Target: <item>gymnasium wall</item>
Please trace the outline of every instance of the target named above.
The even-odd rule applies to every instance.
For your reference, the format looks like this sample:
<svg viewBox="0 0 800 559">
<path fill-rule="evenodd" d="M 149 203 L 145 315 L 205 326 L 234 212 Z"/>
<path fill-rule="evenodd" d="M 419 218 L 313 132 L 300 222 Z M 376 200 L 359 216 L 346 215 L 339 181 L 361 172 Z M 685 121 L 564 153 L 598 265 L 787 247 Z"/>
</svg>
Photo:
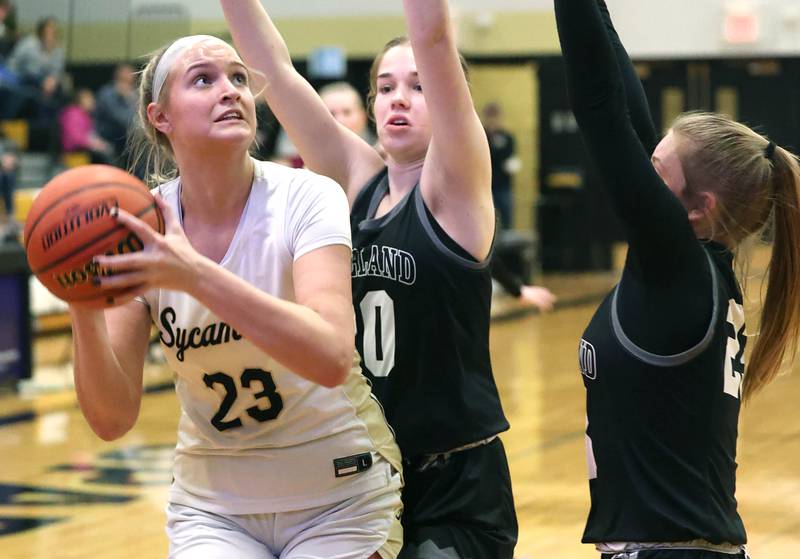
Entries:
<svg viewBox="0 0 800 559">
<path fill-rule="evenodd" d="M 800 54 L 800 1 L 791 0 L 607 0 L 632 56 L 639 58 L 693 58 L 790 55 Z M 110 61 L 141 55 L 178 34 L 202 32 L 224 33 L 225 27 L 217 0 L 64 0 L 25 0 L 18 3 L 21 25 L 29 28 L 40 16 L 52 14 L 73 25 L 68 26 L 69 56 L 73 62 Z M 264 0 L 289 42 L 293 55 L 301 57 L 320 44 L 339 44 L 353 57 L 369 57 L 388 37 L 403 32 L 400 0 Z M 511 56 L 552 54 L 557 52 L 557 39 L 553 23 L 552 0 L 493 0 L 490 4 L 483 0 L 451 0 L 460 35 L 461 48 L 469 55 Z M 744 6 L 756 19 L 758 30 L 756 40 L 737 46 L 723 39 L 723 20 L 731 6 Z M 329 24 L 335 16 L 337 25 Z"/>
<path fill-rule="evenodd" d="M 665 128 L 677 112 L 695 108 L 722 110 L 762 126 L 787 145 L 800 145 L 800 107 L 786 106 L 800 85 L 800 63 L 789 59 L 800 57 L 800 0 L 606 0 L 632 57 L 649 62 L 639 65 L 658 125 Z M 522 229 L 536 228 L 538 195 L 546 192 L 551 177 L 573 176 L 577 170 L 587 169 L 583 182 L 592 183 L 591 169 L 579 157 L 583 147 L 575 131 L 556 126 L 569 111 L 565 105 L 557 38 L 551 0 L 451 0 L 461 50 L 471 59 L 474 71 L 473 94 L 478 110 L 488 101 L 498 101 L 505 108 L 506 124 L 518 140 L 523 171 L 514 179 L 515 227 Z M 228 34 L 217 0 L 17 0 L 21 27 L 29 28 L 43 15 L 54 15 L 62 21 L 71 71 L 82 84 L 97 87 L 107 79 L 113 62 L 138 58 L 179 36 L 193 33 Z M 388 38 L 405 33 L 400 0 L 264 0 L 300 67 L 313 49 L 331 44 L 343 48 L 350 60 L 347 79 L 364 90 L 367 64 Z M 755 6 L 758 35 L 752 44 L 735 45 L 723 39 L 723 20 L 730 3 Z M 788 60 L 749 64 L 750 59 L 786 56 Z M 594 200 L 584 203 L 591 209 L 602 204 Z M 547 151 L 542 144 L 562 147 Z M 772 107 L 785 107 L 777 114 Z"/>
</svg>

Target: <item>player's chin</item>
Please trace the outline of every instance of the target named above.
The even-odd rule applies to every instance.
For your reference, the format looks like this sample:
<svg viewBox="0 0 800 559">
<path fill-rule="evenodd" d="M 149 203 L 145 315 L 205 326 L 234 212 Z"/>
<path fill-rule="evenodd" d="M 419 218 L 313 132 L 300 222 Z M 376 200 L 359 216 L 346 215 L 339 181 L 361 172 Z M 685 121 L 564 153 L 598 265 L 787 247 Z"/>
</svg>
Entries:
<svg viewBox="0 0 800 559">
<path fill-rule="evenodd" d="M 213 130 L 209 136 L 208 140 L 220 145 L 220 147 L 238 148 L 243 146 L 248 148 L 255 140 L 255 133 L 249 125 L 245 123 L 237 123 L 224 128 Z"/>
<path fill-rule="evenodd" d="M 380 142 L 387 154 L 391 155 L 396 160 L 414 160 L 424 158 L 428 148 L 428 143 L 422 138 L 407 137 L 403 138 L 387 138 L 386 142 Z"/>
</svg>

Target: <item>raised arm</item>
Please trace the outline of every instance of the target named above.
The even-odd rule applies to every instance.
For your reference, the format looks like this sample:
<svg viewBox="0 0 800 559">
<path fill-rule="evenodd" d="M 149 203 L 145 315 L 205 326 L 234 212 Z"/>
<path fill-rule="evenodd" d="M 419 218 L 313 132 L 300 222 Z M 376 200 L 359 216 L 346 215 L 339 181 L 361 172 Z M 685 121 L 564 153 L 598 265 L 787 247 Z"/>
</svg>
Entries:
<svg viewBox="0 0 800 559">
<path fill-rule="evenodd" d="M 587 147 L 599 171 L 602 184 L 623 224 L 629 244 L 644 271 L 654 278 L 665 272 L 664 280 L 695 265 L 706 267 L 705 261 L 689 222 L 686 210 L 657 174 L 650 160 L 650 156 L 634 130 L 628 108 L 622 74 L 598 4 L 598 0 L 555 0 L 557 24 L 565 63 L 571 104 Z"/>
<path fill-rule="evenodd" d="M 361 187 L 383 167 L 383 161 L 373 147 L 335 120 L 313 88 L 294 68 L 287 46 L 259 0 L 220 0 L 236 47 L 246 64 L 266 75 L 267 81 L 264 95 L 271 109 L 297 148 L 299 154 L 310 169 L 332 178 L 345 188 L 351 205 Z"/>
<path fill-rule="evenodd" d="M 629 245 L 628 257 L 621 281 L 618 309 L 622 325 L 636 345 L 661 355 L 675 354 L 695 346 L 707 332 L 712 310 L 712 280 L 708 262 L 688 219 L 687 210 L 661 179 L 650 160 L 650 155 L 634 129 L 628 107 L 622 73 L 597 0 L 555 0 L 557 24 L 565 62 L 571 103 L 585 143 L 600 174 L 600 180 L 622 222 Z"/>
<path fill-rule="evenodd" d="M 477 258 L 482 259 L 488 254 L 493 239 L 494 227 L 494 212 L 491 195 L 491 168 L 488 144 L 485 133 L 475 109 L 457 49 L 446 0 L 403 0 L 409 36 L 430 120 L 432 138 L 422 173 L 421 184 L 424 199 L 441 225 L 460 245 Z"/>
<path fill-rule="evenodd" d="M 614 26 L 605 0 L 597 0 L 600 11 L 620 69 L 624 86 L 629 113 L 633 127 L 648 154 L 652 154 L 658 142 L 658 134 L 654 125 L 644 90 L 634 66 Z"/>
</svg>

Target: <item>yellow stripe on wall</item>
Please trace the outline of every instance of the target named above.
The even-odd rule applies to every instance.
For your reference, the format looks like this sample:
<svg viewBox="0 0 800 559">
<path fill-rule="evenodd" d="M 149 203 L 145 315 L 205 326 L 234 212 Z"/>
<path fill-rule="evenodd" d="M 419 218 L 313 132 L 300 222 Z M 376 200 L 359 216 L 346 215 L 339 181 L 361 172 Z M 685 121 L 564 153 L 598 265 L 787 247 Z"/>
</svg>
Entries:
<svg viewBox="0 0 800 559">
<path fill-rule="evenodd" d="M 224 20 L 195 20 L 155 22 L 149 19 L 140 21 L 111 23 L 77 23 L 72 30 L 68 55 L 70 63 L 114 62 L 142 56 L 183 35 L 204 33 L 226 37 L 230 35 Z M 459 48 L 468 56 L 518 56 L 558 54 L 559 46 L 553 14 L 548 12 L 505 12 L 493 14 L 489 20 L 472 13 L 461 14 L 457 19 Z M 288 45 L 293 57 L 304 58 L 312 51 L 321 46 L 335 45 L 343 48 L 350 58 L 371 58 L 391 38 L 405 34 L 405 24 L 402 16 L 362 17 L 351 16 L 332 18 L 293 18 L 281 19 L 276 22 Z"/>
</svg>

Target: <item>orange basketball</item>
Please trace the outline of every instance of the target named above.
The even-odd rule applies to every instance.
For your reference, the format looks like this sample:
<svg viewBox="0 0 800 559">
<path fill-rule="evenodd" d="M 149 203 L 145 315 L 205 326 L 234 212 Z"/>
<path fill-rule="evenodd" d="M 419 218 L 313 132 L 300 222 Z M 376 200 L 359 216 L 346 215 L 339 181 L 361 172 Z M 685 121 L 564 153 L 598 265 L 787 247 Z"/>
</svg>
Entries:
<svg viewBox="0 0 800 559">
<path fill-rule="evenodd" d="M 152 195 L 142 181 L 120 169 L 105 165 L 88 165 L 69 170 L 58 175 L 45 185 L 32 204 L 25 224 L 24 239 L 28 262 L 32 272 L 56 297 L 68 302 L 82 302 L 97 308 L 110 306 L 120 290 L 105 289 L 92 283 L 92 279 L 101 272 L 93 262 L 94 255 L 117 254 L 141 250 L 144 246 L 138 236 L 117 221 L 111 214 L 112 208 L 121 208 L 146 222 L 156 230 L 163 233 L 164 221 Z"/>
</svg>

